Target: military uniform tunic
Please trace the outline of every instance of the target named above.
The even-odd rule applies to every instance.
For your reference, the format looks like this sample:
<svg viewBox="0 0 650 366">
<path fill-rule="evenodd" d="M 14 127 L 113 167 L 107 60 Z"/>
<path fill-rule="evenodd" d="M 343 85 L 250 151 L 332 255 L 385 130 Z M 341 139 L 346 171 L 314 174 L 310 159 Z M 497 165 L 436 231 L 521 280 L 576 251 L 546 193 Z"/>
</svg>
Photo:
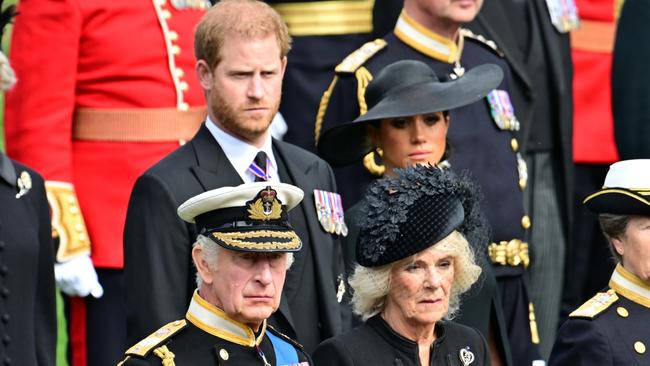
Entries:
<svg viewBox="0 0 650 366">
<path fill-rule="evenodd" d="M 230 318 L 221 310 L 204 300 L 195 292 L 191 302 L 185 319 L 171 322 L 127 350 L 126 357 L 119 365 L 124 366 L 149 365 L 179 366 L 186 365 L 257 365 L 272 366 L 295 365 L 306 366 L 310 365 L 309 357 L 299 344 L 271 328 L 265 321 L 260 327 L 259 333 L 254 333 L 249 327 Z M 281 358 L 280 353 L 288 351 L 295 356 L 294 362 L 280 362 Z"/>
<path fill-rule="evenodd" d="M 561 327 L 549 361 L 549 366 L 585 366 L 589 365 L 608 366 L 644 366 L 650 364 L 650 307 L 650 284 L 644 282 L 625 269 L 619 264 L 612 275 L 608 290 L 596 295 L 571 314 L 569 318 Z"/>
</svg>

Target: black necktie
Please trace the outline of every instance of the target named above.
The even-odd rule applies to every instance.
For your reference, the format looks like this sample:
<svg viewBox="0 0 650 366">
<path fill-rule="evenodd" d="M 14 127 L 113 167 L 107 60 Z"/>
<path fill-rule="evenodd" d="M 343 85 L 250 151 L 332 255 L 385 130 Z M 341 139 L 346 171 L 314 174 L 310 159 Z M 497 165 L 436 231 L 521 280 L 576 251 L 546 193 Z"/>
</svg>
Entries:
<svg viewBox="0 0 650 366">
<path fill-rule="evenodd" d="M 263 151 L 259 151 L 256 155 L 254 161 L 251 165 L 249 169 L 251 170 L 255 177 L 255 182 L 268 181 L 267 166 L 267 154 Z"/>
</svg>

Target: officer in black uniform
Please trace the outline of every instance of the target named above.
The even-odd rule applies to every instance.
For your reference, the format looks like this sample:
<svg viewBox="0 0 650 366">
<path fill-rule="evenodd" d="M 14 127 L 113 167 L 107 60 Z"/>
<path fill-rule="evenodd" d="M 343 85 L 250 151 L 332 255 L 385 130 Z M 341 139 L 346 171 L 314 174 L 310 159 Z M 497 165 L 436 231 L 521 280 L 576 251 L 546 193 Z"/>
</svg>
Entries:
<svg viewBox="0 0 650 366">
<path fill-rule="evenodd" d="M 277 331 L 267 322 L 267 318 L 278 309 L 286 272 L 293 262 L 293 253 L 301 249 L 302 242 L 288 222 L 288 211 L 299 204 L 304 195 L 301 189 L 285 183 L 258 182 L 216 189 L 192 197 L 178 208 L 178 214 L 183 220 L 196 225 L 199 235 L 192 249 L 192 256 L 197 272 L 198 289 L 193 294 L 185 319 L 169 323 L 126 351 L 126 358 L 119 365 L 215 365 L 239 365 L 310 365 L 309 357 L 298 343 Z"/>
<path fill-rule="evenodd" d="M 648 194 L 650 183 L 650 159 L 620 161 L 611 166 L 605 180 L 604 188 L 586 197 L 584 203 L 590 211 L 598 214 L 602 230 L 610 244 L 610 248 L 617 265 L 610 279 L 608 288 L 597 294 L 569 315 L 568 319 L 560 329 L 548 363 L 552 366 L 575 366 L 586 365 L 615 366 L 650 365 L 650 334 L 649 330 L 650 318 L 650 202 Z"/>
<path fill-rule="evenodd" d="M 407 0 L 393 32 L 384 38 L 369 42 L 343 60 L 336 68 L 336 75 L 330 86 L 324 93 L 315 126 L 315 135 L 337 124 L 352 120 L 358 115 L 366 112 L 367 106 L 364 95 L 365 88 L 383 67 L 398 60 L 411 59 L 425 62 L 442 78 L 460 78 L 465 71 L 482 64 L 491 63 L 501 66 L 506 76 L 501 85 L 484 100 L 450 111 L 450 118 L 455 122 L 449 125 L 450 166 L 457 171 L 469 170 L 480 186 L 485 196 L 483 207 L 492 227 L 492 242 L 489 251 L 500 288 L 503 311 L 515 365 L 524 365 L 541 358 L 537 347 L 538 339 L 533 308 L 528 297 L 525 268 L 529 264 L 527 236 L 531 223 L 523 208 L 523 191 L 528 180 L 525 164 L 519 152 L 517 136 L 519 126 L 508 93 L 511 77 L 510 71 L 495 43 L 461 28 L 461 24 L 472 20 L 478 11 L 479 1 L 471 15 L 460 11 L 456 18 L 444 20 L 440 10 L 429 9 L 435 16 L 424 14 L 420 8 L 431 4 L 419 4 L 417 0 Z M 349 206 L 358 201 L 369 182 L 376 177 L 371 174 L 382 172 L 375 154 L 364 159 L 364 164 L 336 169 L 337 184 L 345 205 Z M 490 309 L 465 309 L 463 313 L 488 312 L 484 319 L 490 319 Z M 471 324 L 484 332 L 489 328 L 485 324 Z M 447 29 L 440 24 L 455 23 L 454 29 Z M 457 3 L 447 5 L 452 9 Z"/>
</svg>

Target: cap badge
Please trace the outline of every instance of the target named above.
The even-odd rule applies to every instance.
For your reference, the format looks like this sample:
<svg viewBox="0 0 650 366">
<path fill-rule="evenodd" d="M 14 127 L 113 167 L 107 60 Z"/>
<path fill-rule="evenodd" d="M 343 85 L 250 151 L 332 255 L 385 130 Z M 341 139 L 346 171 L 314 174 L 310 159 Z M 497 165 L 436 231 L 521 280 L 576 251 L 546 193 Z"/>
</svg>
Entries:
<svg viewBox="0 0 650 366">
<path fill-rule="evenodd" d="M 27 194 L 32 187 L 32 182 L 30 174 L 26 171 L 22 171 L 19 178 L 17 180 L 17 185 L 19 189 L 19 191 L 15 196 L 16 200 L 23 196 Z"/>
<path fill-rule="evenodd" d="M 255 220 L 261 220 L 265 221 L 279 219 L 281 218 L 282 206 L 280 202 L 277 198 L 277 192 L 268 185 L 266 188 L 259 192 L 256 198 L 248 204 L 248 208 L 249 218 Z"/>
<path fill-rule="evenodd" d="M 459 356 L 460 360 L 464 366 L 470 365 L 474 362 L 475 358 L 474 354 L 469 350 L 469 346 L 462 348 L 459 352 Z"/>
</svg>

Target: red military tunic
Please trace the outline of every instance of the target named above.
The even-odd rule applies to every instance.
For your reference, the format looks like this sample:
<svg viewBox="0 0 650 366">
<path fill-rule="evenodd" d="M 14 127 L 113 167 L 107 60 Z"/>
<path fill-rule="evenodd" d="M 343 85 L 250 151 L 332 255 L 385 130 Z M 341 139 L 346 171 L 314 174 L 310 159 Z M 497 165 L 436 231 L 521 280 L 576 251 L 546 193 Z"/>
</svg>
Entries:
<svg viewBox="0 0 650 366">
<path fill-rule="evenodd" d="M 123 229 L 129 196 L 133 183 L 142 172 L 178 146 L 180 140 L 190 138 L 204 117 L 204 97 L 194 73 L 193 33 L 195 26 L 209 5 L 208 0 L 114 0 L 109 2 L 98 0 L 21 0 L 12 39 L 10 57 L 19 81 L 14 89 L 7 94 L 5 119 L 8 155 L 40 171 L 47 181 L 53 209 L 62 211 L 54 215 L 69 242 L 57 255 L 62 260 L 87 251 L 90 244 L 94 266 L 104 268 L 123 268 Z M 78 215 L 74 196 L 75 191 L 82 215 Z M 84 220 L 89 237 L 83 231 Z"/>
<path fill-rule="evenodd" d="M 573 88 L 574 92 L 574 126 L 573 130 L 574 158 L 575 163 L 609 163 L 619 160 L 614 138 L 613 116 L 611 102 L 611 78 L 612 56 L 617 15 L 617 10 L 622 0 L 575 0 L 581 21 L 581 27 L 571 34 L 572 57 L 574 68 Z"/>
</svg>

